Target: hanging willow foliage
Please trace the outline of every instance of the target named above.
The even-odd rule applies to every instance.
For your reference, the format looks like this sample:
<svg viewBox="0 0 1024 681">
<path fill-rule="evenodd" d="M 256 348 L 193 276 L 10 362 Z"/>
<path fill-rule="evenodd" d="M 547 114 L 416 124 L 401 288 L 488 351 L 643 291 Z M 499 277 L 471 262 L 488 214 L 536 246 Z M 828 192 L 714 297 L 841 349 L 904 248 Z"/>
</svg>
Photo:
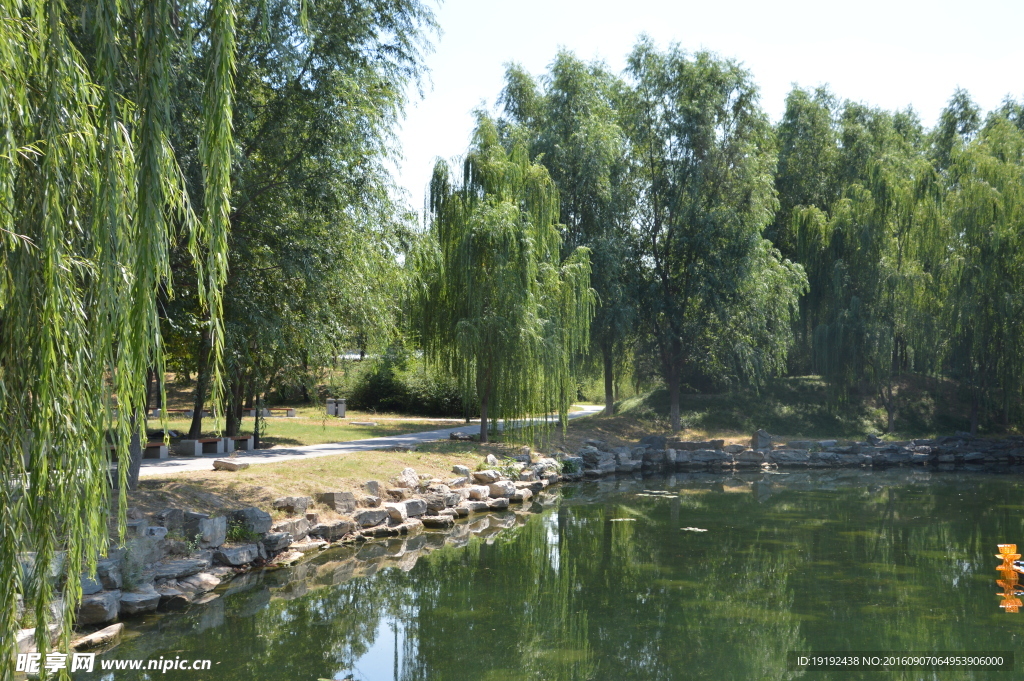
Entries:
<svg viewBox="0 0 1024 681">
<path fill-rule="evenodd" d="M 208 42 L 209 60 L 204 138 L 205 222 L 193 216 L 169 140 L 171 94 L 169 87 L 175 16 L 168 0 L 149 0 L 128 7 L 117 0 L 98 0 L 80 7 L 81 17 L 60 0 L 2 0 L 0 7 L 0 132 L 0 452 L 0 679 L 11 679 L 15 637 L 24 603 L 40 631 L 62 617 L 65 648 L 81 591 L 79 573 L 95 569 L 96 556 L 106 550 L 111 490 L 119 490 L 122 529 L 128 465 L 120 465 L 112 480 L 111 461 L 129 462 L 129 443 L 144 435 L 146 367 L 163 367 L 155 296 L 169 281 L 168 244 L 172 234 L 186 236 L 196 257 L 205 249 L 207 262 L 200 262 L 215 337 L 220 341 L 220 290 L 225 277 L 228 199 L 230 192 L 233 9 L 231 0 L 212 1 L 203 39 Z M 71 34 L 80 25 L 91 54 L 83 57 Z M 49 637 L 37 636 L 37 644 L 45 654 Z"/>
<path fill-rule="evenodd" d="M 489 419 L 503 419 L 508 427 L 532 426 L 534 415 L 558 411 L 563 427 L 577 388 L 571 358 L 585 351 L 594 303 L 588 249 L 578 248 L 563 262 L 560 257 L 559 208 L 557 189 L 543 166 L 531 163 L 524 143 L 515 141 L 505 150 L 493 121 L 481 113 L 471 149 L 465 160 L 462 182 L 456 182 L 447 163 L 438 161 L 430 187 L 430 231 L 414 259 L 420 283 L 415 294 L 416 323 L 428 358 L 457 375 L 465 402 L 479 400 L 481 407 L 481 441 L 487 441 Z"/>
</svg>

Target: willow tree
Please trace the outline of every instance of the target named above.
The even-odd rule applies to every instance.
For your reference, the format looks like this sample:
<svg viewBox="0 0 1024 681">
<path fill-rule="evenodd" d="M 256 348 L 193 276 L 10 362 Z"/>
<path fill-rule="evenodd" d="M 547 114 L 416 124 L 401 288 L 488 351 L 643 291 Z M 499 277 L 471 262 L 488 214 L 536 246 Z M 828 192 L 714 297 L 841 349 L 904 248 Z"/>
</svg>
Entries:
<svg viewBox="0 0 1024 681">
<path fill-rule="evenodd" d="M 781 257 L 761 236 L 777 208 L 773 184 L 775 165 L 770 125 L 757 103 L 757 91 L 748 73 L 735 63 L 702 51 L 691 57 L 675 46 L 660 53 L 647 38 L 641 40 L 628 59 L 628 74 L 634 82 L 626 96 L 622 115 L 638 182 L 637 235 L 643 267 L 641 319 L 669 394 L 672 429 L 680 430 L 679 394 L 686 374 L 728 372 L 732 377 L 756 381 L 781 369 L 792 339 L 790 323 L 806 281 L 802 268 Z M 770 314 L 744 315 L 749 310 L 766 310 Z"/>
<path fill-rule="evenodd" d="M 473 141 L 465 160 L 461 181 L 444 160 L 436 163 L 430 187 L 429 232 L 414 257 L 418 283 L 415 294 L 415 323 L 428 359 L 457 375 L 465 402 L 479 400 L 481 419 L 480 440 L 486 443 L 490 424 L 501 418 L 510 427 L 534 422 L 530 418 L 557 410 L 563 427 L 577 388 L 571 359 L 586 349 L 594 295 L 589 286 L 590 272 L 589 252 L 581 246 L 563 260 L 558 220 L 559 202 L 556 188 L 545 168 L 530 161 L 526 145 L 514 130 L 506 148 L 492 119 L 480 113 Z"/>
<path fill-rule="evenodd" d="M 1024 348 L 1022 322 L 1024 318 L 1024 150 L 1024 135 L 1012 122 L 1001 116 L 993 116 L 978 138 L 966 144 L 953 144 L 950 153 L 950 192 L 944 205 L 951 235 L 949 266 L 945 269 L 947 302 L 944 307 L 947 333 L 950 339 L 948 362 L 954 373 L 968 388 L 971 404 L 970 429 L 977 432 L 982 407 L 1000 407 L 1007 426 L 1015 409 L 1019 410 L 1024 396 Z"/>
<path fill-rule="evenodd" d="M 631 295 L 635 271 L 632 261 L 630 221 L 631 196 L 625 140 L 617 121 L 615 99 L 622 83 L 599 63 L 585 63 L 570 52 L 559 52 L 539 87 L 531 76 L 515 65 L 506 71 L 506 86 L 500 98 L 509 117 L 529 131 L 531 154 L 547 168 L 560 194 L 560 221 L 564 226 L 563 254 L 583 245 L 590 250 L 598 305 L 590 330 L 594 358 L 600 359 L 604 374 L 606 414 L 614 414 L 615 365 L 622 363 L 624 345 L 635 327 L 635 297 Z"/>
<path fill-rule="evenodd" d="M 37 630 L 47 631 L 56 585 L 62 582 L 65 643 L 81 592 L 79 572 L 94 569 L 98 552 L 106 551 L 111 459 L 120 461 L 113 488 L 120 491 L 121 526 L 132 448 L 139 455 L 148 366 L 163 367 L 155 296 L 169 278 L 168 249 L 171 238 L 185 238 L 198 265 L 216 347 L 220 345 L 220 291 L 225 274 L 231 133 L 234 13 L 231 0 L 204 2 L 205 92 L 201 150 L 204 182 L 203 213 L 193 215 L 168 138 L 174 14 L 172 4 L 158 0 L 133 5 L 101 0 L 72 12 L 62 1 L 4 1 L 0 6 L 0 68 L 5 82 L 0 102 L 0 240 L 0 496 L 0 668 L 0 679 L 10 678 L 21 601 L 34 613 Z M 45 653 L 48 636 L 36 637 Z"/>
</svg>

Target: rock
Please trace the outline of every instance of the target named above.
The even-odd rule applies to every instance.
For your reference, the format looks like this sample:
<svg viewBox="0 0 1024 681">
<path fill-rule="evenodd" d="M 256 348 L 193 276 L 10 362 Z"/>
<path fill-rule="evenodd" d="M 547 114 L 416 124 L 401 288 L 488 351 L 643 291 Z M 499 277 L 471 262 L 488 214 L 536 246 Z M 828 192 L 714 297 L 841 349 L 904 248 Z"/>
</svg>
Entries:
<svg viewBox="0 0 1024 681">
<path fill-rule="evenodd" d="M 208 572 L 201 572 L 186 578 L 178 580 L 179 585 L 183 586 L 197 593 L 203 593 L 211 591 L 221 584 L 221 579 L 213 574 Z"/>
<path fill-rule="evenodd" d="M 223 516 L 211 518 L 206 514 L 188 512 L 184 516 L 184 533 L 187 540 L 193 541 L 198 537 L 200 548 L 214 548 L 224 543 L 226 539 L 227 527 L 227 518 Z"/>
<path fill-rule="evenodd" d="M 169 532 L 183 532 L 184 526 L 184 514 L 183 510 L 175 508 L 166 508 L 156 513 L 152 516 L 154 523 L 163 527 L 167 528 Z"/>
<path fill-rule="evenodd" d="M 411 499 L 405 502 L 405 509 L 408 517 L 417 517 L 425 514 L 428 510 L 426 502 L 421 499 Z"/>
<path fill-rule="evenodd" d="M 293 541 L 299 541 L 308 536 L 311 525 L 306 518 L 297 518 L 277 522 L 271 528 L 271 533 L 290 533 L 293 537 Z"/>
<path fill-rule="evenodd" d="M 80 577 L 82 595 L 91 595 L 99 592 L 103 590 L 103 586 L 100 581 L 89 576 L 84 572 Z"/>
<path fill-rule="evenodd" d="M 319 523 L 319 514 L 314 512 L 307 512 L 305 515 L 306 520 L 310 523 L 310 527 Z"/>
<path fill-rule="evenodd" d="M 375 497 L 380 497 L 382 489 L 380 481 L 375 480 L 371 480 L 364 483 L 364 488 L 368 495 Z"/>
<path fill-rule="evenodd" d="M 356 500 L 354 495 L 350 492 L 324 492 L 313 495 L 317 502 L 321 503 L 339 513 L 346 514 L 350 514 L 354 512 L 356 508 Z"/>
<path fill-rule="evenodd" d="M 460 488 L 464 486 L 469 483 L 469 477 L 459 477 L 453 479 L 448 482 L 448 486 L 451 488 Z"/>
<path fill-rule="evenodd" d="M 490 495 L 488 486 L 477 485 L 467 488 L 466 490 L 468 494 L 468 498 L 474 500 L 484 500 L 488 499 Z"/>
<path fill-rule="evenodd" d="M 114 643 L 118 641 L 123 633 L 124 627 L 124 623 L 117 623 L 83 637 L 77 639 L 71 642 L 70 646 L 72 650 L 77 651 L 86 650 Z"/>
<path fill-rule="evenodd" d="M 358 526 L 366 528 L 375 526 L 384 522 L 389 516 L 388 510 L 383 509 L 364 509 L 353 514 L 353 518 Z"/>
<path fill-rule="evenodd" d="M 839 443 L 835 440 L 822 440 L 817 443 L 821 448 L 826 448 L 834 447 Z"/>
<path fill-rule="evenodd" d="M 285 549 L 294 541 L 293 534 L 286 532 L 273 532 L 267 534 L 262 540 L 262 544 L 268 553 L 276 553 Z"/>
<path fill-rule="evenodd" d="M 281 510 L 290 515 L 303 515 L 308 507 L 312 505 L 312 499 L 307 496 L 289 496 L 276 499 L 272 502 L 272 507 Z"/>
<path fill-rule="evenodd" d="M 768 456 L 768 461 L 781 465 L 806 465 L 810 460 L 810 454 L 805 450 L 780 449 L 771 451 Z"/>
<path fill-rule="evenodd" d="M 650 435 L 642 437 L 639 441 L 639 444 L 650 446 L 656 449 L 665 449 L 667 446 L 667 440 L 666 436 L 656 435 Z"/>
<path fill-rule="evenodd" d="M 499 465 L 498 459 L 492 454 L 487 454 L 484 459 L 484 463 L 488 466 L 495 466 Z"/>
<path fill-rule="evenodd" d="M 329 541 L 335 541 L 354 531 L 357 528 L 353 522 L 345 520 L 338 520 L 325 523 L 319 524 L 311 528 L 309 534 L 313 536 L 317 536 Z"/>
<path fill-rule="evenodd" d="M 748 449 L 745 445 L 733 444 L 723 446 L 723 450 L 727 453 L 733 454 L 737 454 L 742 452 Z"/>
<path fill-rule="evenodd" d="M 233 472 L 246 469 L 249 467 L 249 463 L 240 462 L 222 459 L 213 460 L 213 470 L 221 470 Z"/>
<path fill-rule="evenodd" d="M 487 504 L 489 510 L 503 510 L 508 508 L 509 502 L 508 498 L 496 498 L 488 501 Z"/>
<path fill-rule="evenodd" d="M 448 515 L 439 515 L 437 516 L 424 516 L 419 519 L 425 528 L 442 529 L 446 529 L 454 526 L 454 518 Z"/>
<path fill-rule="evenodd" d="M 436 515 L 440 516 L 445 515 L 449 516 L 453 518 L 458 517 L 458 512 L 453 508 L 446 508 L 439 511 Z"/>
<path fill-rule="evenodd" d="M 271 565 L 284 566 L 292 565 L 301 560 L 304 555 L 303 551 L 289 550 L 275 557 L 271 563 Z"/>
<path fill-rule="evenodd" d="M 477 471 L 473 473 L 473 478 L 475 482 L 487 484 L 493 483 L 501 479 L 501 475 L 495 470 L 485 470 L 481 471 Z"/>
<path fill-rule="evenodd" d="M 130 519 L 126 521 L 126 538 L 141 538 L 147 535 L 148 523 L 145 519 Z"/>
<path fill-rule="evenodd" d="M 449 439 L 455 441 L 472 441 L 476 438 L 470 433 L 467 433 L 455 431 L 450 433 Z"/>
<path fill-rule="evenodd" d="M 765 462 L 765 456 L 763 452 L 751 450 L 747 450 L 734 455 L 734 460 L 737 465 L 754 465 L 758 466 Z"/>
<path fill-rule="evenodd" d="M 490 497 L 508 497 L 516 493 L 516 486 L 510 481 L 498 481 L 500 482 L 491 483 L 488 488 Z"/>
<path fill-rule="evenodd" d="M 273 523 L 273 519 L 268 512 L 259 509 L 254 506 L 247 508 L 242 508 L 235 511 L 230 511 L 227 515 L 228 520 L 232 523 L 238 523 L 256 535 L 265 535 L 270 531 L 270 527 Z"/>
<path fill-rule="evenodd" d="M 386 491 L 390 498 L 396 501 L 400 501 L 409 498 L 411 495 L 410 490 L 405 488 L 388 488 Z"/>
<path fill-rule="evenodd" d="M 329 546 L 328 541 L 308 539 L 300 542 L 296 542 L 289 546 L 289 550 L 303 553 L 325 549 Z"/>
<path fill-rule="evenodd" d="M 186 609 L 192 604 L 192 597 L 183 591 L 173 587 L 163 587 L 157 589 L 160 596 L 160 608 L 167 611 L 181 611 Z"/>
<path fill-rule="evenodd" d="M 465 504 L 466 508 L 471 512 L 475 513 L 482 512 L 489 510 L 488 502 L 484 501 L 466 501 Z"/>
<path fill-rule="evenodd" d="M 793 441 L 789 441 L 786 446 L 790 449 L 795 449 L 812 450 L 818 448 L 818 442 L 809 440 L 795 440 Z"/>
<path fill-rule="evenodd" d="M 210 567 L 211 561 L 205 558 L 189 558 L 167 561 L 162 561 L 154 565 L 152 572 L 154 579 L 159 580 L 177 579 L 189 576 L 205 570 Z"/>
<path fill-rule="evenodd" d="M 232 547 L 223 546 L 213 553 L 214 560 L 221 564 L 235 567 L 244 565 L 255 561 L 259 556 L 259 547 L 255 544 L 246 544 Z"/>
<path fill-rule="evenodd" d="M 520 472 L 519 479 L 521 481 L 531 481 L 536 480 L 537 476 L 536 472 L 532 469 L 528 469 Z"/>
<path fill-rule="evenodd" d="M 380 506 L 381 502 L 380 497 L 374 496 L 364 496 L 359 499 L 359 505 L 366 508 L 376 508 Z"/>
<path fill-rule="evenodd" d="M 765 449 L 769 449 L 771 446 L 771 435 L 766 431 L 760 428 L 753 436 L 751 442 L 751 448 L 756 450 Z"/>
<path fill-rule="evenodd" d="M 515 503 L 523 503 L 531 499 L 534 493 L 528 488 L 520 488 L 513 494 L 508 497 L 510 502 Z"/>
<path fill-rule="evenodd" d="M 384 505 L 384 509 L 389 513 L 391 519 L 400 523 L 408 519 L 405 502 L 401 502 L 399 503 L 389 503 Z"/>
<path fill-rule="evenodd" d="M 884 444 L 884 440 L 880 436 L 874 435 L 868 435 L 867 440 L 870 444 L 877 447 L 878 446 Z"/>
<path fill-rule="evenodd" d="M 396 486 L 415 490 L 419 488 L 420 480 L 415 470 L 411 468 L 405 468 L 395 479 Z"/>
<path fill-rule="evenodd" d="M 116 619 L 119 611 L 119 604 L 122 593 L 118 590 L 104 591 L 83 597 L 79 605 L 76 616 L 76 624 L 80 626 L 103 623 Z"/>
<path fill-rule="evenodd" d="M 454 465 L 452 469 L 452 473 L 460 477 L 464 477 L 468 478 L 471 474 L 469 467 L 462 465 Z"/>
<path fill-rule="evenodd" d="M 147 536 L 155 539 L 159 541 L 163 539 L 167 536 L 168 532 L 167 528 L 160 526 L 152 526 L 147 528 Z"/>
<path fill-rule="evenodd" d="M 120 615 L 133 615 L 138 613 L 155 611 L 160 604 L 161 596 L 152 585 L 147 584 L 133 591 L 123 592 L 121 596 L 119 609 Z"/>
</svg>

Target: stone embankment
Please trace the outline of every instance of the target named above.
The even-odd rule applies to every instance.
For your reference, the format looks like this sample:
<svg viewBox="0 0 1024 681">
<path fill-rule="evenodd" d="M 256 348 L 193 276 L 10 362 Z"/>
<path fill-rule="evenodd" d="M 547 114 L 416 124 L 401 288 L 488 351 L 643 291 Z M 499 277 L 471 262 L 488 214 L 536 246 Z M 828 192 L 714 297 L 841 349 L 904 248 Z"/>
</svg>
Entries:
<svg viewBox="0 0 1024 681">
<path fill-rule="evenodd" d="M 569 466 L 580 469 L 586 478 L 595 478 L 618 473 L 651 472 L 680 470 L 687 471 L 786 467 L 805 468 L 928 466 L 950 469 L 960 466 L 981 467 L 1009 467 L 1024 461 L 1024 437 L 1014 436 L 999 440 L 979 438 L 964 434 L 939 438 L 892 442 L 873 437 L 864 442 L 842 442 L 835 440 L 795 440 L 779 443 L 767 432 L 760 430 L 752 438 L 750 444 L 725 444 L 724 440 L 700 441 L 685 441 L 658 436 L 645 436 L 636 445 L 612 447 L 600 440 L 587 440 L 574 457 L 566 457 Z"/>
<path fill-rule="evenodd" d="M 476 471 L 455 465 L 452 479 L 434 479 L 407 468 L 387 485 L 371 480 L 364 485 L 365 494 L 326 490 L 309 497 L 285 497 L 273 501 L 273 509 L 285 517 L 276 521 L 267 511 L 254 507 L 238 509 L 216 516 L 173 508 L 129 520 L 126 547 L 112 551 L 98 562 L 96 572 L 80 576 L 83 596 L 75 621 L 77 628 L 88 628 L 155 611 L 178 611 L 217 599 L 214 589 L 255 567 L 281 567 L 299 564 L 306 555 L 337 545 L 355 544 L 373 539 L 416 535 L 425 529 L 444 530 L 448 535 L 461 536 L 490 524 L 473 522 L 456 524 L 457 519 L 519 507 L 560 479 L 561 464 L 550 457 L 532 458 L 528 450 L 520 456 L 500 462 L 489 454 L 483 465 L 494 467 Z M 17 641 L 20 653 L 34 648 L 34 629 L 23 629 Z M 81 638 L 81 648 L 96 644 L 102 637 Z M 23 556 L 24 569 L 32 570 L 32 556 Z M 322 512 L 310 511 L 316 501 Z M 19 603 L 19 618 L 24 614 Z"/>
</svg>

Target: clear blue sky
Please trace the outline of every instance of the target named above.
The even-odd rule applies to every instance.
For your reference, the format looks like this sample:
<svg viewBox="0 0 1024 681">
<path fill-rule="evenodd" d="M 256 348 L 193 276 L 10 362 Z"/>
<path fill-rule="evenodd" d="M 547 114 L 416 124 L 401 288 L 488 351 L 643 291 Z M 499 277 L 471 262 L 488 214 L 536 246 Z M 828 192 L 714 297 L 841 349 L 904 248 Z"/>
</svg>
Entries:
<svg viewBox="0 0 1024 681">
<path fill-rule="evenodd" d="M 949 1 L 863 0 L 848 3 L 817 0 L 728 0 L 720 1 L 616 0 L 447 0 L 435 10 L 443 33 L 426 61 L 432 73 L 423 100 L 413 93 L 399 137 L 403 157 L 396 176 L 413 208 L 420 210 L 435 157 L 451 158 L 465 153 L 472 127 L 472 110 L 483 103 L 492 109 L 501 88 L 505 64 L 514 60 L 536 75 L 543 72 L 561 46 L 586 59 L 600 58 L 618 72 L 639 34 L 648 32 L 662 48 L 674 41 L 689 51 L 707 49 L 742 62 L 760 87 L 762 107 L 777 121 L 784 110 L 784 98 L 794 83 L 808 88 L 827 83 L 838 96 L 890 109 L 913 107 L 930 127 L 957 86 L 966 88 L 985 111 L 998 105 L 1006 95 L 1024 96 L 1024 0 Z"/>
</svg>

